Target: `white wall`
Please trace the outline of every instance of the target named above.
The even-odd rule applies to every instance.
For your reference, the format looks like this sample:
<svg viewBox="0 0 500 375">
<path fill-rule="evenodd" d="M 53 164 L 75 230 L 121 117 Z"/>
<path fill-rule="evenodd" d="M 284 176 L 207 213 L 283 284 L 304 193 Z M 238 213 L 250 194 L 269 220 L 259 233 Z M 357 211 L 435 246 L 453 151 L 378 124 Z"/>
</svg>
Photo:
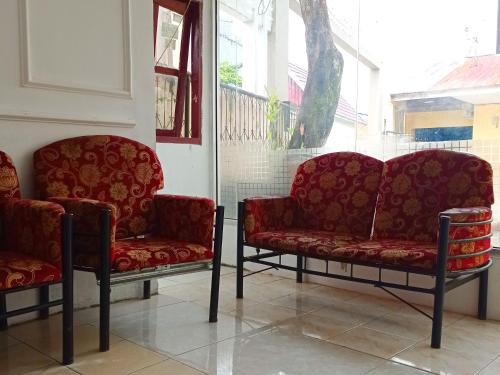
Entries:
<svg viewBox="0 0 500 375">
<path fill-rule="evenodd" d="M 0 149 L 11 155 L 19 172 L 22 192 L 25 197 L 31 196 L 33 184 L 32 177 L 32 154 L 38 148 L 59 139 L 75 136 L 93 134 L 116 134 L 134 139 L 155 147 L 154 112 L 152 0 L 43 0 L 3 0 L 0 4 L 0 48 L 2 52 L 0 66 Z M 76 272 L 76 307 L 87 306 L 98 302 L 95 278 L 91 273 Z M 113 299 L 135 297 L 139 289 L 137 285 L 128 285 L 113 289 Z M 25 299 L 26 295 L 8 296 L 8 304 L 12 306 Z"/>
</svg>

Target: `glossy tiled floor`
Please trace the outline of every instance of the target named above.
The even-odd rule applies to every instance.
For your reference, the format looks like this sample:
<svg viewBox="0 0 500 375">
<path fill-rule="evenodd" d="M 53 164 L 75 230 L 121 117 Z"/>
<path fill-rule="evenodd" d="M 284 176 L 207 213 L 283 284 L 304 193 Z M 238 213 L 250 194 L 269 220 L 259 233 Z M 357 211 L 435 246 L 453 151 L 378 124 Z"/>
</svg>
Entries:
<svg viewBox="0 0 500 375">
<path fill-rule="evenodd" d="M 500 374 L 500 322 L 482 321 L 452 313 L 446 313 L 442 349 L 434 350 L 429 347 L 430 321 L 397 301 L 378 298 L 314 284 L 296 284 L 293 280 L 262 274 L 245 279 L 245 300 L 235 300 L 235 276 L 232 268 L 224 268 L 221 284 L 219 323 L 207 323 L 210 282 L 210 273 L 200 273 L 161 280 L 160 294 L 147 301 L 137 300 L 112 305 L 112 325 L 111 350 L 106 353 L 98 353 L 97 308 L 78 311 L 75 318 L 75 364 L 64 368 L 56 362 L 60 355 L 60 314 L 43 321 L 39 320 L 9 328 L 8 332 L 0 334 L 0 375 L 42 374 L 51 375 L 89 374 L 184 375 L 280 375 L 365 374 L 374 375 L 473 374 L 487 375 Z"/>
</svg>

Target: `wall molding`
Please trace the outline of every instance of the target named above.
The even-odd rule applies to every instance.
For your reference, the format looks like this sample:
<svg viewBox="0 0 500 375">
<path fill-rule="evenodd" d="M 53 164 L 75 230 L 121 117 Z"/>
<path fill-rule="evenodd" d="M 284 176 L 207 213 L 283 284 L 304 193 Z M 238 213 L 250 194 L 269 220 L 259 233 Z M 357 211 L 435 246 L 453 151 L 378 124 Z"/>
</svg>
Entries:
<svg viewBox="0 0 500 375">
<path fill-rule="evenodd" d="M 39 113 L 23 111 L 14 112 L 4 111 L 0 111 L 0 121 L 32 122 L 43 123 L 68 124 L 73 125 L 96 126 L 113 127 L 132 128 L 136 125 L 135 121 L 129 120 L 115 120 L 100 118 L 79 118 L 59 114 Z"/>
<path fill-rule="evenodd" d="M 70 82 L 53 83 L 34 79 L 31 71 L 29 25 L 29 0 L 18 0 L 19 10 L 20 57 L 21 65 L 21 86 L 25 87 L 76 93 L 107 96 L 128 99 L 132 99 L 132 65 L 131 42 L 130 1 L 131 0 L 121 0 L 122 4 L 123 53 L 123 62 L 124 66 L 123 73 L 123 79 L 124 85 L 122 89 L 110 89 L 98 86 L 74 84 Z"/>
</svg>

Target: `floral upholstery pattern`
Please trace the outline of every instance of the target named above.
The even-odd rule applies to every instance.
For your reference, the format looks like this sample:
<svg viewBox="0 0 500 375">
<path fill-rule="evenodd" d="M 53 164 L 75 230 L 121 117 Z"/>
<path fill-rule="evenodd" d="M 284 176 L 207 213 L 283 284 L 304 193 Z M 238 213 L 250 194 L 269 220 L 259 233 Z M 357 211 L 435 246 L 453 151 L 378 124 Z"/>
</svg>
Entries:
<svg viewBox="0 0 500 375">
<path fill-rule="evenodd" d="M 480 206 L 490 207 L 493 203 L 492 167 L 487 162 L 473 155 L 444 150 L 424 150 L 392 159 L 385 162 L 382 180 L 380 186 L 374 225 L 374 239 L 395 239 L 434 242 L 437 238 L 439 213 L 451 208 L 475 207 Z"/>
<path fill-rule="evenodd" d="M 37 196 L 42 199 L 53 197 L 84 198 L 96 200 L 113 204 L 117 209 L 116 226 L 116 235 L 117 239 L 130 237 L 150 233 L 154 225 L 153 195 L 163 187 L 163 175 L 160 163 L 154 151 L 150 148 L 136 141 L 121 137 L 108 135 L 78 137 L 62 140 L 41 148 L 34 153 L 35 171 L 35 188 Z"/>
<path fill-rule="evenodd" d="M 450 226 L 449 240 L 458 240 L 482 237 L 492 235 L 491 223 L 473 224 L 475 222 L 479 223 L 489 221 L 492 217 L 492 212 L 490 208 L 484 207 L 473 208 L 451 209 L 444 212 L 442 214 L 450 217 L 452 223 L 470 223 L 472 225 L 454 226 Z M 491 237 L 468 242 L 458 243 L 450 243 L 448 253 L 450 256 L 478 253 L 490 249 L 491 245 Z M 454 270 L 466 269 L 481 266 L 489 261 L 490 257 L 489 251 L 485 253 L 469 257 L 450 259 L 448 261 L 448 270 Z"/>
<path fill-rule="evenodd" d="M 97 259 L 97 261 L 92 262 L 92 266 L 100 264 L 99 250 L 100 218 L 102 210 L 109 210 L 111 214 L 110 227 L 110 248 L 114 249 L 115 239 L 117 211 L 115 205 L 94 200 L 74 198 L 63 198 L 53 197 L 49 200 L 59 204 L 64 208 L 67 213 L 73 214 L 73 227 L 74 237 L 73 242 L 74 264 L 85 267 L 89 266 L 88 258 Z"/>
<path fill-rule="evenodd" d="M 281 197 L 277 196 L 273 197 L 257 197 L 245 199 L 245 211 L 244 216 L 245 226 L 245 238 L 249 239 L 253 235 L 257 233 L 266 232 L 288 228 L 293 224 L 296 210 L 296 200 L 292 197 Z"/>
<path fill-rule="evenodd" d="M 215 204 L 213 200 L 205 198 L 178 196 L 174 195 L 155 195 L 154 201 L 159 227 L 156 232 L 160 236 L 173 240 L 184 241 L 199 244 L 212 251 L 213 245 L 213 230 L 214 222 Z"/>
<path fill-rule="evenodd" d="M 27 286 L 42 284 L 42 283 L 59 281 L 62 277 L 61 270 L 52 264 L 26 254 L 20 253 L 16 251 L 0 251 L 0 290 L 3 290 Z"/>
<path fill-rule="evenodd" d="M 214 257 L 211 249 L 200 244 L 168 239 L 163 237 L 142 238 L 121 240 L 117 242 L 113 253 L 112 266 L 114 270 L 123 271 L 156 267 L 156 266 L 163 265 L 192 262 L 197 261 L 210 260 Z"/>
<path fill-rule="evenodd" d="M 0 151 L 0 198 L 20 198 L 20 192 L 19 183 L 16 170 L 11 158 L 4 152 Z"/>
<path fill-rule="evenodd" d="M 370 237 L 379 184 L 384 163 L 381 161 L 362 154 L 351 152 L 337 152 L 316 157 L 305 162 L 299 166 L 292 186 L 290 195 L 297 200 L 297 211 L 295 225 L 316 230 L 325 230 L 344 235 Z"/>
<path fill-rule="evenodd" d="M 0 245 L 0 251 L 5 250 L 17 253 L 21 253 L 51 264 L 56 268 L 61 269 L 62 250 L 61 243 L 61 218 L 65 211 L 60 205 L 54 203 L 23 199 L 12 198 L 2 202 L 2 209 L 0 212 L 0 218 L 2 227 L 5 234 Z"/>
<path fill-rule="evenodd" d="M 276 230 L 256 233 L 248 237 L 246 241 L 250 246 L 271 250 L 276 250 L 287 253 L 323 258 L 328 258 L 330 254 L 331 250 L 354 243 L 362 242 L 362 238 L 355 238 L 348 236 L 336 235 L 329 231 L 317 231 L 309 229 L 299 228 L 289 228 L 285 230 Z"/>
</svg>

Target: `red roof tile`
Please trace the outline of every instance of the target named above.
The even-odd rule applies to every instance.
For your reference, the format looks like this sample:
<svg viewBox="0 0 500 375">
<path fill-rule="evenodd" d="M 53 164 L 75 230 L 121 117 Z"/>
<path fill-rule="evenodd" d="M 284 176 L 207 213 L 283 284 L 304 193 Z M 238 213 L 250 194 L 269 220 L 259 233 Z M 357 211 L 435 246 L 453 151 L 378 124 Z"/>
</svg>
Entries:
<svg viewBox="0 0 500 375">
<path fill-rule="evenodd" d="M 487 55 L 481 56 L 467 58 L 463 64 L 453 70 L 433 86 L 431 90 L 439 90 L 458 89 L 484 87 L 500 85 L 500 55 Z"/>
</svg>

